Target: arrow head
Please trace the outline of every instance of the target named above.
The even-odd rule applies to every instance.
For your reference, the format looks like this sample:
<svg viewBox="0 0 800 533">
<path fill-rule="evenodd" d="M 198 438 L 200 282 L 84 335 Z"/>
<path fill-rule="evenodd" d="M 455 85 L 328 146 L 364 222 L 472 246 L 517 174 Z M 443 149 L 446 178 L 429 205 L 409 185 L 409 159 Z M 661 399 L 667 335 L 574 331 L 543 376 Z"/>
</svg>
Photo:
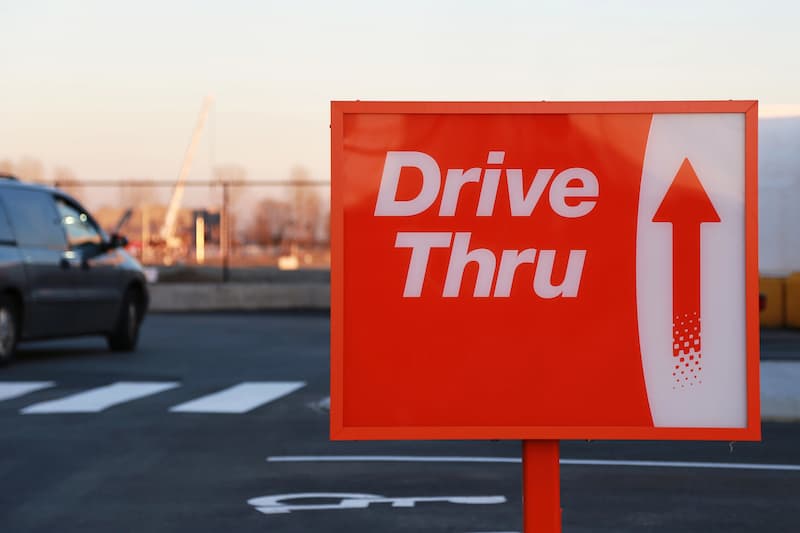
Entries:
<svg viewBox="0 0 800 533">
<path fill-rule="evenodd" d="M 712 202 L 688 159 L 685 158 L 654 216 L 652 222 L 687 223 L 721 222 L 721 220 Z"/>
</svg>

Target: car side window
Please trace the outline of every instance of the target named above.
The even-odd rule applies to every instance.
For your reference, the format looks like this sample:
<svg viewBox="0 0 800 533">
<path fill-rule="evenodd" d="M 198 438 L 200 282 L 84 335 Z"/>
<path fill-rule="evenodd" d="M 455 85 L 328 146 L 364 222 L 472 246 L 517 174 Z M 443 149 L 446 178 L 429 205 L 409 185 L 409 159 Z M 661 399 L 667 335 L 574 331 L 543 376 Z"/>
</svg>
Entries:
<svg viewBox="0 0 800 533">
<path fill-rule="evenodd" d="M 0 244 L 10 244 L 15 242 L 15 236 L 9 221 L 5 207 L 1 201 L 0 203 Z"/>
<path fill-rule="evenodd" d="M 83 211 L 61 198 L 56 198 L 56 204 L 61 220 L 63 226 L 66 233 L 69 246 L 73 248 L 89 245 L 100 245 L 103 241 L 102 236 L 89 217 L 87 213 Z"/>
<path fill-rule="evenodd" d="M 24 189 L 8 188 L 1 192 L 9 216 L 9 220 L 17 237 L 17 243 L 21 246 L 62 250 L 66 249 L 66 240 L 55 205 L 53 196 L 45 191 Z"/>
</svg>

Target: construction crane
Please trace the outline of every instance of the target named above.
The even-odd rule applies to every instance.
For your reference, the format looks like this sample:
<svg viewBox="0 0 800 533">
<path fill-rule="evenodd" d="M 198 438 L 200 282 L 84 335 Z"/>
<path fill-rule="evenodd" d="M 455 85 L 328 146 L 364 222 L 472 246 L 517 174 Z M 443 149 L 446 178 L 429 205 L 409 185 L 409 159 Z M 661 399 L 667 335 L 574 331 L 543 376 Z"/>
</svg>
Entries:
<svg viewBox="0 0 800 533">
<path fill-rule="evenodd" d="M 177 220 L 184 193 L 186 179 L 189 173 L 198 144 L 206 123 L 209 112 L 214 100 L 213 95 L 205 96 L 199 116 L 188 145 L 165 217 L 163 225 L 159 233 L 159 244 L 164 247 L 164 261 L 171 262 L 173 254 L 180 249 L 183 243 L 181 239 L 176 236 L 176 230 Z"/>
</svg>

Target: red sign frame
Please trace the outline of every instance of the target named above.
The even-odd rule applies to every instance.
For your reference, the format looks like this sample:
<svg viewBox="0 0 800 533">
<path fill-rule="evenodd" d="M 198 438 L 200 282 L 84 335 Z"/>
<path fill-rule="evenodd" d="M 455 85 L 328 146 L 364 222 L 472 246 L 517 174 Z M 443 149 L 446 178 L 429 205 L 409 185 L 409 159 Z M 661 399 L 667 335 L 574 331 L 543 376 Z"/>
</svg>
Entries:
<svg viewBox="0 0 800 533">
<path fill-rule="evenodd" d="M 564 439 L 709 440 L 760 440 L 758 283 L 757 170 L 757 101 L 695 101 L 689 102 L 641 101 L 632 102 L 331 102 L 331 137 L 331 398 L 330 437 L 335 440 L 430 439 Z M 346 391 L 344 376 L 347 362 L 344 333 L 347 316 L 347 295 L 344 280 L 345 264 L 344 245 L 347 238 L 344 220 L 346 170 L 344 162 L 345 142 L 344 122 L 347 115 L 394 114 L 424 115 L 563 114 L 667 114 L 719 113 L 743 113 L 745 122 L 745 226 L 744 237 L 745 261 L 746 393 L 746 427 L 662 427 L 640 426 L 508 426 L 496 425 L 476 426 L 442 425 L 438 426 L 358 425 L 346 424 L 344 400 Z M 349 285 L 348 291 L 363 290 Z"/>
</svg>

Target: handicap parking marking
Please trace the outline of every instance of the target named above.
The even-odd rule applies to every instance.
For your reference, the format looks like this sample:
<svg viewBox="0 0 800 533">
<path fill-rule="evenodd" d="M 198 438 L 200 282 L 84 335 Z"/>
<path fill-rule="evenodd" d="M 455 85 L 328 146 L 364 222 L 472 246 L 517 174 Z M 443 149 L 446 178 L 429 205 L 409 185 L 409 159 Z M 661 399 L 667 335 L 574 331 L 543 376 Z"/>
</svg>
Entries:
<svg viewBox="0 0 800 533">
<path fill-rule="evenodd" d="M 8 400 L 23 396 L 27 394 L 55 386 L 55 383 L 51 381 L 20 381 L 18 382 L 0 382 L 0 401 Z"/>
<path fill-rule="evenodd" d="M 244 382 L 215 393 L 210 394 L 169 408 L 171 412 L 193 413 L 211 413 L 240 414 L 245 413 L 290 394 L 305 386 L 305 382 Z"/>
<path fill-rule="evenodd" d="M 96 413 L 117 405 L 135 400 L 178 387 L 180 384 L 176 382 L 117 382 L 109 385 L 74 394 L 58 399 L 37 403 L 22 409 L 19 413 L 26 414 L 81 413 Z"/>
<path fill-rule="evenodd" d="M 461 505 L 493 505 L 507 503 L 506 497 L 501 495 L 479 496 L 417 496 L 387 497 L 375 494 L 347 493 L 294 493 L 263 496 L 250 499 L 246 502 L 264 514 L 286 514 L 298 511 L 342 510 L 365 509 L 374 504 L 387 504 L 394 508 L 412 508 L 421 503 L 443 503 Z M 316 500 L 318 503 L 307 503 L 308 500 Z M 317 500 L 331 500 L 323 504 Z"/>
</svg>

